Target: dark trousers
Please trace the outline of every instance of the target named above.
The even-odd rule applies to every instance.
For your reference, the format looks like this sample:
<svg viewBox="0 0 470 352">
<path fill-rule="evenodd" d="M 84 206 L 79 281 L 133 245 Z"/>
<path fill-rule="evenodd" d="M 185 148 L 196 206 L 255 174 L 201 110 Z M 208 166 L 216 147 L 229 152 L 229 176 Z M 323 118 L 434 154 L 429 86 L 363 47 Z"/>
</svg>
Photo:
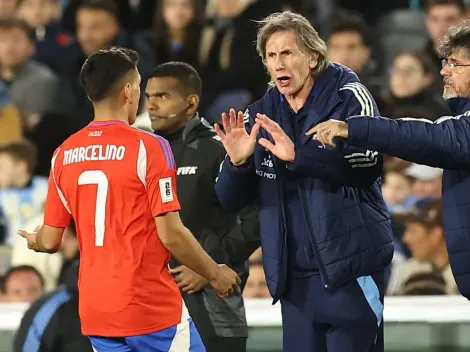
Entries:
<svg viewBox="0 0 470 352">
<path fill-rule="evenodd" d="M 371 276 L 361 277 L 356 280 L 352 280 L 333 290 L 329 291 L 324 289 L 319 275 L 313 275 L 306 278 L 290 277 L 287 291 L 281 301 L 283 328 L 283 350 L 301 352 L 384 352 L 383 323 L 384 272 L 380 271 Z"/>
<path fill-rule="evenodd" d="M 247 339 L 243 337 L 213 337 L 211 338 L 203 338 L 203 341 L 206 348 L 207 352 L 246 352 L 246 345 Z"/>
</svg>

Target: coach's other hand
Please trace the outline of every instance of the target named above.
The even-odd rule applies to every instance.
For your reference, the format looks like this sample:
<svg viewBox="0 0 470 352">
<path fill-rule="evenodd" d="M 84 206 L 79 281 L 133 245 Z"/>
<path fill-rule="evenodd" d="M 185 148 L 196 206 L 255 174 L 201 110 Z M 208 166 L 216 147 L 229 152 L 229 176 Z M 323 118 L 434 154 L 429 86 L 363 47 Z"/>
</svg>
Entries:
<svg viewBox="0 0 470 352">
<path fill-rule="evenodd" d="M 319 124 L 314 127 L 307 132 L 306 135 L 314 135 L 314 139 L 318 140 L 321 143 L 330 145 L 334 147 L 336 146 L 335 142 L 332 140 L 337 137 L 348 139 L 348 127 L 346 122 L 334 120 L 329 120 Z"/>
<path fill-rule="evenodd" d="M 275 143 L 270 142 L 269 140 L 264 138 L 260 138 L 258 142 L 261 145 L 281 160 L 289 162 L 293 162 L 295 158 L 295 150 L 293 141 L 290 138 L 282 129 L 279 124 L 267 117 L 266 115 L 258 113 L 256 119 L 256 123 L 259 123 L 263 129 L 267 131 L 271 136 L 274 142 Z"/>
<path fill-rule="evenodd" d="M 210 283 L 211 286 L 218 291 L 219 296 L 226 297 L 231 296 L 240 284 L 241 280 L 235 271 L 234 271 L 224 264 L 219 264 L 219 269 L 215 278 Z"/>
</svg>

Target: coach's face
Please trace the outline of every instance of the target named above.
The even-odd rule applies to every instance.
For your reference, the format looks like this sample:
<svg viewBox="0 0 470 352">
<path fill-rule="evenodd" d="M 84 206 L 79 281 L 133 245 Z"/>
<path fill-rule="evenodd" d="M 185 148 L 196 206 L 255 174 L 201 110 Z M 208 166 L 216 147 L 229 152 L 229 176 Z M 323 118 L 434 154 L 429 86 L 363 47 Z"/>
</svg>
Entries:
<svg viewBox="0 0 470 352">
<path fill-rule="evenodd" d="M 447 59 L 448 64 L 443 65 L 441 72 L 445 84 L 443 94 L 444 99 L 448 99 L 458 97 L 463 97 L 467 98 L 470 97 L 470 66 L 458 66 L 461 65 L 470 65 L 470 53 L 465 49 L 460 48 L 455 50 Z M 451 69 L 452 64 L 456 65 Z"/>
<path fill-rule="evenodd" d="M 299 93 L 308 81 L 313 79 L 311 71 L 316 67 L 318 60 L 318 56 L 308 53 L 298 42 L 299 39 L 293 31 L 281 31 L 273 34 L 269 37 L 266 43 L 266 64 L 272 80 L 283 95 L 294 96 Z"/>
</svg>

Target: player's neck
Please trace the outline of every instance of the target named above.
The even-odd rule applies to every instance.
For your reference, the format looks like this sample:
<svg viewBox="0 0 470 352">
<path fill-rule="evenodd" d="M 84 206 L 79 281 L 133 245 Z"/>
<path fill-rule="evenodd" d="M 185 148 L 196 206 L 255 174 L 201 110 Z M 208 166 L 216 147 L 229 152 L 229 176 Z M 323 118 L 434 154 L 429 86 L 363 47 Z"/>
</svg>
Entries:
<svg viewBox="0 0 470 352">
<path fill-rule="evenodd" d="M 129 123 L 128 114 L 126 110 L 121 108 L 116 108 L 110 105 L 111 104 L 102 103 L 100 104 L 94 104 L 94 121 L 106 121 L 115 120 L 122 121 L 128 124 Z"/>
</svg>

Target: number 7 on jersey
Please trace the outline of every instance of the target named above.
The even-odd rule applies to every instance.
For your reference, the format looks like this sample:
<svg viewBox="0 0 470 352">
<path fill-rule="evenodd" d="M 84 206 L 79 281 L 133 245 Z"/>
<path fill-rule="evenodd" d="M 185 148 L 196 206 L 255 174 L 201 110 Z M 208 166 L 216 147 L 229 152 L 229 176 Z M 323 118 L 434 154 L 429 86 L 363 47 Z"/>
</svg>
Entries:
<svg viewBox="0 0 470 352">
<path fill-rule="evenodd" d="M 95 246 L 103 246 L 104 242 L 106 209 L 106 204 L 108 189 L 108 179 L 106 175 L 103 171 L 99 170 L 89 170 L 81 173 L 78 179 L 78 185 L 97 185 L 96 203 L 95 218 Z"/>
</svg>

